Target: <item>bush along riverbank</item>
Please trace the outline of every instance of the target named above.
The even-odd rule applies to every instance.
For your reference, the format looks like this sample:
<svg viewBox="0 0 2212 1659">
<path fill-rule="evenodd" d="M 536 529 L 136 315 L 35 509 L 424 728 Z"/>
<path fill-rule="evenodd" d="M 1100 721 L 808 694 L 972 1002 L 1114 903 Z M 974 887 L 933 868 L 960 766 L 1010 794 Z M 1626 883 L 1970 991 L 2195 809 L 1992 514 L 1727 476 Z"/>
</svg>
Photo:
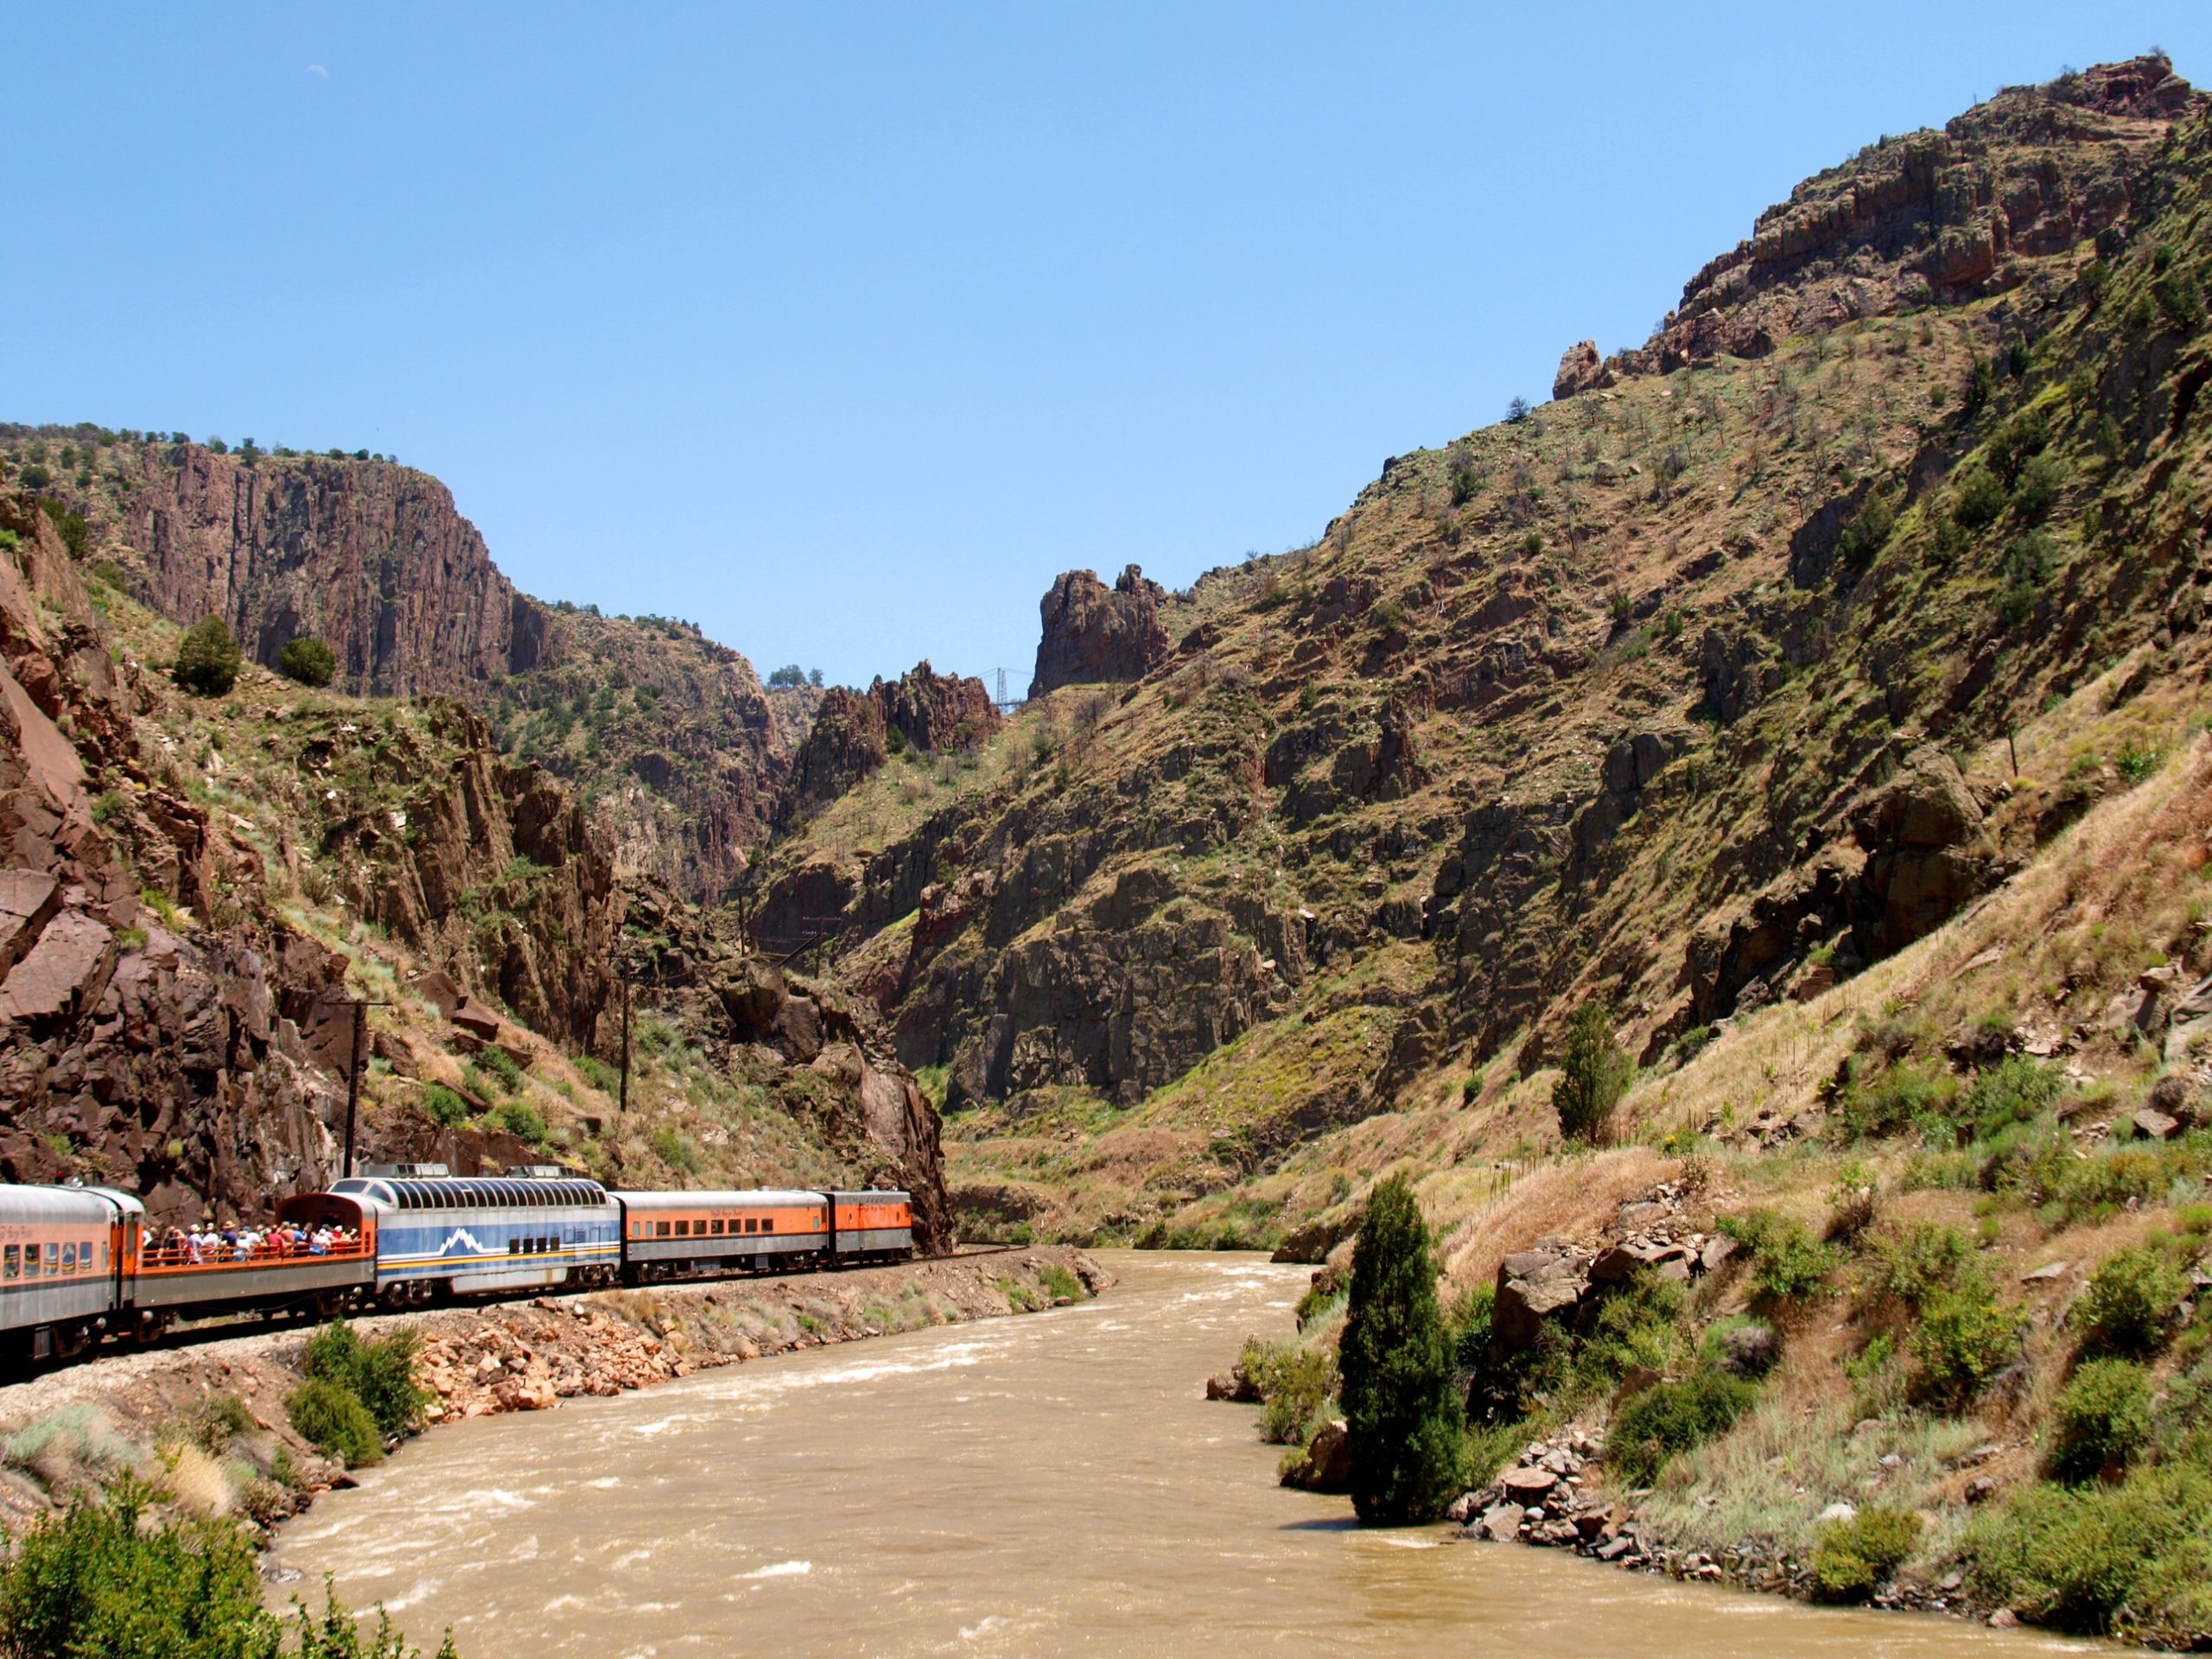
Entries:
<svg viewBox="0 0 2212 1659">
<path fill-rule="evenodd" d="M 2120 1203 L 2066 1218 L 2063 1256 L 2041 1226 L 2006 1225 L 1949 1192 L 1840 1160 L 1816 1199 L 1763 1163 L 1624 1149 L 1589 1154 L 1513 1201 L 1550 1228 L 1518 1249 L 1508 1205 L 1446 1270 L 1446 1285 L 1488 1256 L 1493 1270 L 1450 1299 L 1445 1319 L 1465 1418 L 1446 1471 L 1459 1494 L 1446 1513 L 1470 1537 L 1572 1549 L 1613 1565 L 1816 1599 L 1930 1611 L 2190 1649 L 2212 1645 L 2212 1329 L 2197 1317 L 2212 1241 L 2212 1206 Z M 1297 1338 L 1251 1343 L 1209 1394 L 1259 1403 L 1263 1436 L 1286 1444 L 1285 1483 L 1356 1493 L 1364 1445 L 1356 1414 L 1340 1408 L 1340 1333 L 1358 1317 L 1346 1263 L 1332 1257 L 1300 1304 Z M 1623 1192 L 1624 1174 L 1669 1177 Z"/>
<path fill-rule="evenodd" d="M 232 1646 L 124 1647 L 28 1645 L 14 1638 L 12 1585 L 55 1583 L 56 1559 L 86 1580 L 113 1584 L 99 1629 L 129 1632 L 130 1618 L 178 1618 L 157 1567 L 111 1554 L 123 1534 L 151 1537 L 211 1584 L 229 1584 L 282 1522 L 424 1429 L 461 1419 L 650 1387 L 701 1369 L 926 1326 L 1030 1312 L 1096 1294 L 1111 1279 L 1071 1247 L 1039 1248 L 830 1274 L 660 1287 L 370 1319 L 303 1332 L 297 1327 L 104 1357 L 0 1389 L 0 1522 L 14 1541 L 0 1567 L 0 1656 L 45 1653 L 276 1656 L 274 1626 L 251 1625 Z M 291 1635 L 305 1659 L 346 1659 L 354 1623 L 342 1612 L 303 1622 Z M 395 1632 L 359 1637 L 369 1659 L 399 1659 L 406 1650 Z M 264 1556 L 260 1571 L 283 1580 L 282 1567 Z"/>
</svg>

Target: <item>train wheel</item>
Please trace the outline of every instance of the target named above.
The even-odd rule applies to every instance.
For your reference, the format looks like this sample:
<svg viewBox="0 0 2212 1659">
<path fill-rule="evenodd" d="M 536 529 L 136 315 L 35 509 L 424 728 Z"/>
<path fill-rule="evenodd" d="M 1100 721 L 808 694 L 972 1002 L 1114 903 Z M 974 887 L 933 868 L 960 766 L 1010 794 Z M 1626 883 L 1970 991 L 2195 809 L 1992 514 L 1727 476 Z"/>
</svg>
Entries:
<svg viewBox="0 0 2212 1659">
<path fill-rule="evenodd" d="M 54 1332 L 54 1351 L 58 1358 L 72 1359 L 81 1354 L 92 1344 L 92 1334 L 89 1327 L 82 1324 L 69 1325 L 57 1325 Z"/>
</svg>

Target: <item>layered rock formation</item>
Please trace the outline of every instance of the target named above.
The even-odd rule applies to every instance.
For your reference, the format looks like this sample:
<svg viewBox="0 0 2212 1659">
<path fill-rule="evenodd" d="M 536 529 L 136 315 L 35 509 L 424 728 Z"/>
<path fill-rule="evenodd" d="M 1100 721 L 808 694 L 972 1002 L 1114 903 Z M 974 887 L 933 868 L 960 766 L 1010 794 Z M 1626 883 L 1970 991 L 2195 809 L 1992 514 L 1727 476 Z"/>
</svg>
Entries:
<svg viewBox="0 0 2212 1659">
<path fill-rule="evenodd" d="M 1167 595 L 1160 585 L 1144 577 L 1139 566 L 1129 564 L 1109 590 L 1094 573 L 1083 569 L 1061 575 L 1041 602 L 1042 632 L 1028 696 L 1034 699 L 1064 685 L 1141 679 L 1167 656 L 1172 642 L 1160 613 Z"/>
</svg>

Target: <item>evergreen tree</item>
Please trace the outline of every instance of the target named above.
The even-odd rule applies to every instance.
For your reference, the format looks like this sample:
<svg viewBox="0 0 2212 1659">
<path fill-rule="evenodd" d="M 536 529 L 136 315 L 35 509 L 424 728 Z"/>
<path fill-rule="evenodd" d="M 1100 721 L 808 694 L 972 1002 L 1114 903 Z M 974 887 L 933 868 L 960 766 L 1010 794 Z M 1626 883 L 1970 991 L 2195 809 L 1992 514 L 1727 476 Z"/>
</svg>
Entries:
<svg viewBox="0 0 2212 1659">
<path fill-rule="evenodd" d="M 209 696 L 226 696 L 233 685 L 242 660 L 242 652 L 226 624 L 220 618 L 209 616 L 188 631 L 180 646 L 173 671 L 176 682 L 188 690 Z"/>
<path fill-rule="evenodd" d="M 279 671 L 296 682 L 313 687 L 328 686 L 334 675 L 337 662 L 333 648 L 324 641 L 302 634 L 287 642 L 278 654 Z"/>
<path fill-rule="evenodd" d="M 1464 1412 L 1452 1378 L 1452 1348 L 1435 1298 L 1436 1271 L 1426 1226 L 1410 1187 L 1401 1176 L 1379 1183 L 1370 1196 L 1355 1247 L 1347 1319 L 1340 1345 L 1341 1396 L 1349 1430 L 1354 1504 L 1362 1520 L 1376 1524 L 1417 1524 L 1438 1518 L 1459 1491 Z"/>
<path fill-rule="evenodd" d="M 1564 1135 L 1570 1139 L 1592 1142 L 1600 1137 L 1634 1075 L 1634 1066 L 1614 1039 L 1610 1014 L 1601 1001 L 1584 1001 L 1573 1017 L 1558 1081 L 1554 1084 L 1552 1098 Z"/>
</svg>

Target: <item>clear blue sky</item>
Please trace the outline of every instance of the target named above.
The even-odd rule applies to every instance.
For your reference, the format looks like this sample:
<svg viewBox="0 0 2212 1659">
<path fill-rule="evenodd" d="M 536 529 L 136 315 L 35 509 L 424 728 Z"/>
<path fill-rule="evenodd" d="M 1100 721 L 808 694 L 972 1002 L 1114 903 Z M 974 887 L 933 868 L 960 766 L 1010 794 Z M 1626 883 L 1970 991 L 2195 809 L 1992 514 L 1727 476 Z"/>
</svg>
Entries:
<svg viewBox="0 0 2212 1659">
<path fill-rule="evenodd" d="M 1027 682 L 1040 594 L 1060 569 L 1136 563 L 1175 586 L 1210 566 L 1309 540 L 1392 453 L 1443 442 L 1547 390 L 1566 346 L 1639 342 L 1691 274 L 1800 179 L 1885 132 L 1941 122 L 1998 87 L 2164 44 L 2183 73 L 2212 82 L 2212 5 L 1920 3 L 1915 4 L 1483 7 L 1239 5 L 14 6 L 0 127 L 12 213 L 1 280 L 0 415 L 387 451 L 444 478 L 513 579 L 537 594 L 690 617 L 766 668 L 792 658 L 856 683 L 915 662 Z"/>
</svg>

